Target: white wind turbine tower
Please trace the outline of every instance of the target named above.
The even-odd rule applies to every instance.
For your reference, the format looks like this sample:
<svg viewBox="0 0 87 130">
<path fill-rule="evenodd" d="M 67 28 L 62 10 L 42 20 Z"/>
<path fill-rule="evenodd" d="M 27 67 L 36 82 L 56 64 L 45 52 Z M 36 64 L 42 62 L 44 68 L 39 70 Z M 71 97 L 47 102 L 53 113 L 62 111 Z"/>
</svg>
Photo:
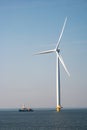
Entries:
<svg viewBox="0 0 87 130">
<path fill-rule="evenodd" d="M 61 106 L 60 93 L 60 61 L 63 66 L 65 70 L 69 77 L 70 75 L 64 63 L 63 59 L 60 54 L 60 48 L 59 47 L 61 39 L 63 34 L 67 19 L 67 17 L 66 17 L 63 25 L 62 30 L 59 37 L 57 44 L 55 49 L 51 50 L 44 51 L 34 54 L 37 55 L 44 54 L 56 52 L 56 91 L 57 105 L 56 110 L 59 111 L 60 111 L 62 107 Z"/>
</svg>

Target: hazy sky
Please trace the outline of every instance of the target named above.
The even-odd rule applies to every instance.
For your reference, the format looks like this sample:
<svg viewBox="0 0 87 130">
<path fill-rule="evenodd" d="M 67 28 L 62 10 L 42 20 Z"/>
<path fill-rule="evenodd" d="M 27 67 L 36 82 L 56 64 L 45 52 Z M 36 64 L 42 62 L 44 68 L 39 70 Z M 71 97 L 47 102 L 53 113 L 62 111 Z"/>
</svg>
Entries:
<svg viewBox="0 0 87 130">
<path fill-rule="evenodd" d="M 60 46 L 61 50 L 61 54 L 68 69 L 70 73 L 70 78 L 67 76 L 61 64 L 61 98 L 62 106 L 66 108 L 71 107 L 71 108 L 80 107 L 87 107 L 87 1 L 85 0 L 13 0 L 15 1 L 9 0 L 0 0 L 0 108 L 17 108 L 24 104 L 27 106 L 35 107 L 56 107 L 56 55 L 54 54 L 45 55 L 37 56 L 31 56 L 35 53 L 39 51 L 55 48 L 65 18 L 67 15 L 67 22 L 61 42 Z"/>
</svg>

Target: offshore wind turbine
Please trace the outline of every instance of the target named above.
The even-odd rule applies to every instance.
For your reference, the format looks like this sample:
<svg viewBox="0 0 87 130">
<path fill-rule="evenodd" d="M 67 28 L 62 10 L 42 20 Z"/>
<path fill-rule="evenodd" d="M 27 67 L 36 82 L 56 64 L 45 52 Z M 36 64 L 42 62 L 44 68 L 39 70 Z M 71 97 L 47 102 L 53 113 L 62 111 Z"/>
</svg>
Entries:
<svg viewBox="0 0 87 130">
<path fill-rule="evenodd" d="M 60 54 L 60 48 L 59 47 L 61 39 L 63 34 L 67 19 L 67 17 L 66 17 L 63 25 L 62 30 L 61 32 L 57 43 L 55 49 L 43 51 L 35 54 L 36 55 L 44 54 L 56 52 L 56 96 L 57 100 L 56 98 L 57 104 L 56 110 L 59 111 L 60 111 L 62 107 L 61 104 L 60 90 L 60 61 L 63 66 L 65 70 L 69 77 L 70 75 L 64 63 L 62 56 Z"/>
</svg>

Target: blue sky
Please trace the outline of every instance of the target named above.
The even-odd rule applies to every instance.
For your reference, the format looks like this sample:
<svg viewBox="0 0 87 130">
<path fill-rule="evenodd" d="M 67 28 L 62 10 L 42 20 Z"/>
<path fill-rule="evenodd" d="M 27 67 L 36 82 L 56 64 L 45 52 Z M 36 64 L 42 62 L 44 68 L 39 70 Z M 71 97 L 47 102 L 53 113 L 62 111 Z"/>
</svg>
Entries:
<svg viewBox="0 0 87 130">
<path fill-rule="evenodd" d="M 87 73 L 87 25 L 87 1 L 85 0 L 53 0 L 17 0 L 13 1 L 9 0 L 0 0 L 0 108 L 15 108 L 21 107 L 22 104 L 36 108 L 37 107 L 56 107 L 56 55 L 54 54 L 45 55 L 37 56 L 31 56 L 36 52 L 49 49 L 55 48 L 65 17 L 67 16 L 67 22 L 61 42 L 60 46 L 61 50 L 61 54 L 68 69 L 70 73 L 70 78 L 67 76 L 61 64 L 61 96 L 62 106 L 66 108 L 87 107 L 87 79 L 86 81 Z"/>
</svg>

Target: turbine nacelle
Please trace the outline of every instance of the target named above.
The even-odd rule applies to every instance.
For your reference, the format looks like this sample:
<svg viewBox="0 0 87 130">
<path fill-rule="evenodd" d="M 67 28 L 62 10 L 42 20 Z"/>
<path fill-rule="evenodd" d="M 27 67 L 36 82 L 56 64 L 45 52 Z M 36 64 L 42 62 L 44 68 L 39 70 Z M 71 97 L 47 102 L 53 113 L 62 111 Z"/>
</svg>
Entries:
<svg viewBox="0 0 87 130">
<path fill-rule="evenodd" d="M 60 48 L 58 48 L 57 47 L 56 52 L 60 53 Z"/>
</svg>

